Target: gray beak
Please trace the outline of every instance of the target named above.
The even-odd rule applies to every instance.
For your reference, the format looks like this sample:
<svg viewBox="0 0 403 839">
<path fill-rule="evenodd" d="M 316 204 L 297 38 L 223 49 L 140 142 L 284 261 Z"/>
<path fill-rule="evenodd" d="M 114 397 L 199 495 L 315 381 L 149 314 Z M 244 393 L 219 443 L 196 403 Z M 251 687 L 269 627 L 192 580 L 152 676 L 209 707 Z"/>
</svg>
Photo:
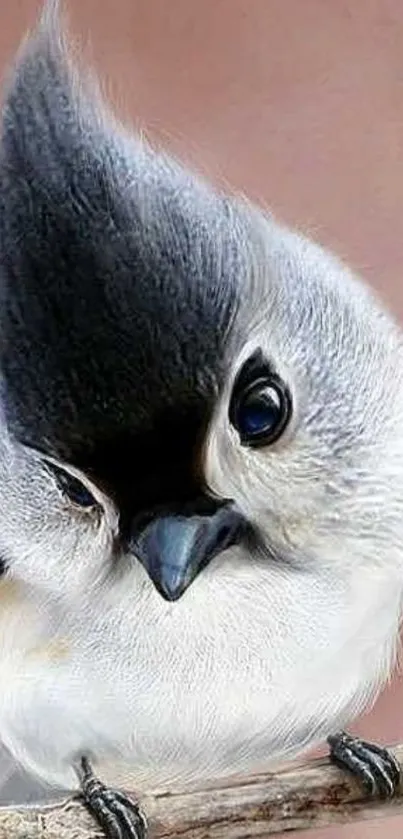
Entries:
<svg viewBox="0 0 403 839">
<path fill-rule="evenodd" d="M 143 565 L 160 594 L 167 600 L 172 601 L 179 599 L 203 568 L 218 554 L 230 546 L 241 542 L 247 530 L 247 521 L 236 509 L 232 503 L 228 502 L 218 508 L 214 513 L 206 515 L 194 514 L 188 516 L 171 514 L 157 515 L 137 533 L 133 534 L 130 544 L 130 549 Z"/>
</svg>

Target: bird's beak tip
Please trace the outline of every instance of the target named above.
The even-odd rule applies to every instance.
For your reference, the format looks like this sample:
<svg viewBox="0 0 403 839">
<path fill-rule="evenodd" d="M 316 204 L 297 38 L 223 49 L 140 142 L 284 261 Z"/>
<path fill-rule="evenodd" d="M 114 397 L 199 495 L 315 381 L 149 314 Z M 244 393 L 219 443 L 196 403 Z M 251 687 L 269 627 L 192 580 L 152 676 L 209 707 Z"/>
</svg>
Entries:
<svg viewBox="0 0 403 839">
<path fill-rule="evenodd" d="M 172 514 L 159 515 L 149 521 L 147 525 L 138 532 L 134 533 L 131 544 L 132 551 L 143 565 L 157 590 L 166 601 L 173 602 L 179 600 L 201 571 L 217 554 L 231 545 L 238 543 L 243 537 L 244 529 L 244 520 L 240 514 L 235 512 L 230 504 L 219 508 L 215 514 L 207 516 L 195 515 L 186 517 Z"/>
</svg>

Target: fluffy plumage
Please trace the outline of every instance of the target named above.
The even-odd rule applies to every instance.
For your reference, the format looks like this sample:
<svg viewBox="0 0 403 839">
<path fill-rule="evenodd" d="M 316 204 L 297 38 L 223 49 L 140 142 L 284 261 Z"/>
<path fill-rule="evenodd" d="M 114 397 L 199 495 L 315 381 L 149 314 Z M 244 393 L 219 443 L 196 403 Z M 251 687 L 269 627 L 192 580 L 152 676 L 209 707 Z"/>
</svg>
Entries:
<svg viewBox="0 0 403 839">
<path fill-rule="evenodd" d="M 403 592 L 403 376 L 401 332 L 374 295 L 336 258 L 235 196 L 223 196 L 164 154 L 158 153 L 116 123 L 91 85 L 74 74 L 54 14 L 48 14 L 21 50 L 6 91 L 0 157 L 0 553 L 4 565 L 0 586 L 0 739 L 24 768 L 48 783 L 74 788 L 77 782 L 71 763 L 82 752 L 134 775 L 137 787 L 182 784 L 227 773 L 258 769 L 304 748 L 340 727 L 374 698 L 394 663 Z M 215 556 L 177 603 L 164 602 L 122 537 L 122 525 L 157 504 L 190 504 L 202 492 L 234 501 L 259 537 Z M 291 424 L 274 447 L 243 448 L 227 416 L 233 383 L 243 363 L 259 347 L 289 387 L 294 405 Z M 84 482 L 99 503 L 97 509 L 78 509 L 59 489 L 44 455 Z"/>
</svg>

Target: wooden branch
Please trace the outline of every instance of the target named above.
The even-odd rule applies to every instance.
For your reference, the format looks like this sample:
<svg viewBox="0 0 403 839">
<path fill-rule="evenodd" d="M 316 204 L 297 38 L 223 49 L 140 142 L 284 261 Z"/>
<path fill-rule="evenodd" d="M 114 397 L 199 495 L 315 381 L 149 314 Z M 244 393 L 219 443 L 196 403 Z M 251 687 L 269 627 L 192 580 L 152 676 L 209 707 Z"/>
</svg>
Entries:
<svg viewBox="0 0 403 839">
<path fill-rule="evenodd" d="M 236 778 L 213 786 L 178 794 L 158 792 L 144 796 L 141 803 L 149 822 L 150 839 L 261 839 L 280 832 L 300 830 L 368 819 L 386 818 L 403 812 L 403 782 L 398 797 L 389 802 L 372 801 L 365 797 L 359 784 L 347 774 L 330 765 L 327 759 L 311 760 L 289 770 L 247 778 Z M 70 799 L 55 804 L 37 807 L 0 808 L 0 839 L 98 839 L 103 835 L 78 799 Z M 399 762 L 403 763 L 403 744 L 392 749 Z"/>
</svg>

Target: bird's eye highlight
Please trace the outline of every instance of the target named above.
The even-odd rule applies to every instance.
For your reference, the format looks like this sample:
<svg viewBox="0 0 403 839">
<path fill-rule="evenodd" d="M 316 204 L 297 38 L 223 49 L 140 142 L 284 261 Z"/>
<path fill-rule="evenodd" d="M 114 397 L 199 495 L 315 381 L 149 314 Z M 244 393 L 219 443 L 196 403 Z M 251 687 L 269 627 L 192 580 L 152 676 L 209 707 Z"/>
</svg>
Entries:
<svg viewBox="0 0 403 839">
<path fill-rule="evenodd" d="M 259 352 L 246 364 L 237 378 L 231 400 L 229 414 L 230 422 L 237 431 L 243 445 L 258 447 L 273 444 L 283 433 L 291 417 L 291 399 L 290 394 L 285 384 L 279 376 L 272 372 Z"/>
<path fill-rule="evenodd" d="M 100 506 L 90 491 L 80 480 L 63 469 L 47 461 L 47 466 L 50 470 L 55 478 L 60 489 L 69 500 L 77 506 L 86 509 L 95 508 Z"/>
</svg>

